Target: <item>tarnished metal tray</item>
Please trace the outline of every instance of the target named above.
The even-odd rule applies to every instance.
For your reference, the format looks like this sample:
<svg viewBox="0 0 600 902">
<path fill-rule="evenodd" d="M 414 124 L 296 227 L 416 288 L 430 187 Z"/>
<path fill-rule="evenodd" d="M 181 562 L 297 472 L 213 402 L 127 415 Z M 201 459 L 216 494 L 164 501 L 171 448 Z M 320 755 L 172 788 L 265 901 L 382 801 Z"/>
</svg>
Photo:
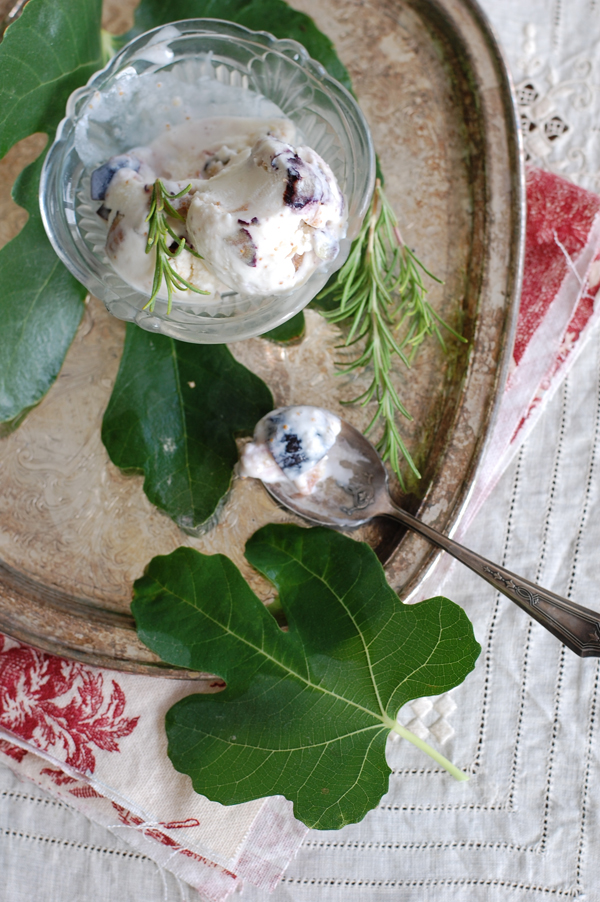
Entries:
<svg viewBox="0 0 600 902">
<path fill-rule="evenodd" d="M 504 64 L 482 13 L 467 0 L 294 0 L 331 37 L 348 69 L 369 124 L 405 240 L 445 283 L 431 288 L 431 300 L 444 318 L 469 339 L 466 345 L 451 339 L 447 356 L 433 342 L 422 350 L 409 376 L 396 374 L 403 398 L 414 419 L 405 429 L 408 444 L 424 474 L 402 499 L 407 508 L 444 532 L 450 530 L 460 516 L 487 435 L 508 362 L 520 286 L 524 217 L 523 175 L 515 108 Z M 217 524 L 200 539 L 190 539 L 145 499 L 141 477 L 122 475 L 109 461 L 100 439 L 100 423 L 117 372 L 125 325 L 109 316 L 100 303 L 92 299 L 56 385 L 18 429 L 0 442 L 0 630 L 41 648 L 95 664 L 158 675 L 182 675 L 162 666 L 137 639 L 129 608 L 132 584 L 152 557 L 186 543 L 207 553 L 224 552 L 235 561 L 263 599 L 273 590 L 244 563 L 243 550 L 245 539 L 264 523 L 290 519 L 254 480 L 236 481 Z M 372 412 L 339 404 L 359 393 L 364 381 L 336 376 L 338 332 L 315 312 L 308 311 L 308 335 L 300 345 L 286 350 L 257 338 L 231 346 L 236 356 L 268 382 L 278 403 L 310 403 L 337 410 L 359 428 L 366 427 Z M 404 597 L 416 587 L 437 553 L 422 540 L 380 520 L 362 533 L 386 563 L 390 582 Z M 7 181 L 16 156 L 3 167 Z"/>
</svg>

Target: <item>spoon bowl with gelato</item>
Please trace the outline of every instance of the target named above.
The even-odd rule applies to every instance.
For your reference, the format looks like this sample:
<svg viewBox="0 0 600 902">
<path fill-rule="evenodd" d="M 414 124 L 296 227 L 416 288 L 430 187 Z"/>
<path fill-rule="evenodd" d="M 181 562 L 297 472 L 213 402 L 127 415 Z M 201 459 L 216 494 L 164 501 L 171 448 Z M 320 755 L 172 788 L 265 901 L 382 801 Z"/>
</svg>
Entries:
<svg viewBox="0 0 600 902">
<path fill-rule="evenodd" d="M 104 301 L 111 314 L 147 329 L 197 343 L 229 342 L 268 332 L 300 311 L 344 262 L 367 209 L 374 183 L 374 155 L 368 127 L 353 97 L 296 43 L 223 21 L 206 19 L 177 22 L 148 32 L 131 42 L 71 98 L 43 169 L 40 201 L 45 228 L 57 253 L 78 280 Z"/>
</svg>

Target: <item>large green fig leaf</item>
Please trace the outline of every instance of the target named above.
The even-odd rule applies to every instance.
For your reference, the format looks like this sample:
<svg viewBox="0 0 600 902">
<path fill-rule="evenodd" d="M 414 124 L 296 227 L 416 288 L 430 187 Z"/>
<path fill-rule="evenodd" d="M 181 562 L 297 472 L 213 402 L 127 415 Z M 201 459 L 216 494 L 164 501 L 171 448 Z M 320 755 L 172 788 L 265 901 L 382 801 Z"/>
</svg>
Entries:
<svg viewBox="0 0 600 902">
<path fill-rule="evenodd" d="M 270 525 L 258 531 L 246 545 L 246 558 L 276 586 L 290 629 L 283 632 L 228 558 L 204 556 L 186 547 L 152 561 L 145 576 L 135 583 L 133 609 L 140 638 L 168 663 L 215 673 L 228 682 L 225 691 L 214 695 L 188 695 L 167 713 L 168 753 L 176 769 L 190 775 L 196 791 L 227 805 L 279 793 L 293 801 L 295 815 L 311 828 L 336 829 L 361 819 L 386 793 L 390 771 L 385 758 L 386 737 L 391 729 L 420 743 L 394 720 L 400 707 L 413 698 L 441 693 L 459 684 L 473 667 L 480 650 L 464 611 L 441 596 L 413 605 L 404 605 L 386 582 L 383 570 L 369 546 L 323 528 L 306 529 L 290 525 Z M 450 763 L 429 749 L 445 766 Z"/>
<path fill-rule="evenodd" d="M 44 154 L 23 172 L 13 191 L 14 200 L 28 211 L 29 219 L 19 235 L 0 251 L 0 363 L 0 420 L 5 430 L 16 424 L 27 410 L 39 402 L 56 377 L 81 318 L 86 291 L 68 272 L 56 256 L 46 236 L 41 220 L 38 197 L 39 179 Z M 8 27 L 0 46 L 0 158 L 16 143 L 34 132 L 45 132 L 51 141 L 64 111 L 69 94 L 88 79 L 101 64 L 100 41 L 101 0 L 30 0 L 19 19 Z"/>
<path fill-rule="evenodd" d="M 230 485 L 233 467 L 238 457 L 234 435 L 251 433 L 256 422 L 274 406 L 271 393 L 260 379 L 236 361 L 225 345 L 196 345 L 149 333 L 128 323 L 124 350 L 115 386 L 103 420 L 102 438 L 113 463 L 125 470 L 142 471 L 145 475 L 144 489 L 150 501 L 170 515 L 181 528 L 193 533 L 211 517 Z"/>
</svg>

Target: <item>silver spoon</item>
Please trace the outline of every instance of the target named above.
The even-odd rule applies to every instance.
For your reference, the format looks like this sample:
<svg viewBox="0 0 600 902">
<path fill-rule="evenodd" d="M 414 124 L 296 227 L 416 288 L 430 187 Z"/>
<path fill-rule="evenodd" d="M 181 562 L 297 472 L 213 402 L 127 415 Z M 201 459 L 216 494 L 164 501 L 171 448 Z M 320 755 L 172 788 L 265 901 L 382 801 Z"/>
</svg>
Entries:
<svg viewBox="0 0 600 902">
<path fill-rule="evenodd" d="M 309 495 L 300 494 L 289 479 L 274 483 L 262 483 L 275 500 L 312 523 L 346 529 L 356 528 L 378 515 L 396 520 L 446 551 L 504 594 L 581 657 L 600 656 L 600 615 L 571 601 L 542 588 L 491 562 L 449 538 L 396 506 L 389 495 L 386 470 L 374 447 L 359 431 L 342 420 L 342 428 L 327 456 L 327 474 Z"/>
</svg>

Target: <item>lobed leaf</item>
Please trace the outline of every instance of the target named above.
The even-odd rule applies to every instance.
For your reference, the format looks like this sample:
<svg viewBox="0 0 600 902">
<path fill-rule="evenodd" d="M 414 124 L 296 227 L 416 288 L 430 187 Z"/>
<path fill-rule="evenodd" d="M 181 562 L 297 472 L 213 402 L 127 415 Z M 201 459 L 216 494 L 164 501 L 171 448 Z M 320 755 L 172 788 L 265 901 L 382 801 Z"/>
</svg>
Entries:
<svg viewBox="0 0 600 902">
<path fill-rule="evenodd" d="M 385 758 L 385 743 L 399 708 L 413 698 L 441 693 L 459 684 L 473 667 L 480 650 L 467 617 L 457 605 L 442 597 L 404 606 L 386 582 L 383 570 L 370 547 L 327 529 L 270 524 L 257 532 L 247 543 L 246 558 L 275 585 L 290 628 L 285 634 L 247 585 L 236 568 L 225 556 L 204 556 L 187 547 L 152 560 L 144 577 L 135 582 L 133 608 L 140 638 L 166 661 L 183 667 L 211 671 L 227 681 L 227 689 L 215 695 L 191 695 L 176 704 L 167 714 L 168 753 L 176 769 L 191 776 L 195 790 L 222 804 L 233 804 L 278 793 L 293 801 L 295 815 L 311 828 L 336 829 L 361 819 L 386 793 L 390 771 Z"/>
<path fill-rule="evenodd" d="M 256 376 L 235 360 L 225 345 L 196 345 L 149 333 L 128 323 L 124 350 L 114 389 L 103 420 L 102 439 L 114 464 L 124 470 L 142 471 L 145 475 L 144 490 L 152 503 L 169 514 L 183 530 L 194 532 L 211 517 L 229 488 L 238 454 L 234 437 L 238 434 L 251 433 L 256 422 L 274 406 L 268 387 Z"/>
<path fill-rule="evenodd" d="M 38 189 L 42 158 L 25 169 L 16 184 L 13 194 L 17 202 L 29 212 L 29 219 L 19 234 L 0 251 L 0 319 L 2 324 L 0 333 L 0 435 L 15 427 L 27 412 L 40 401 L 56 379 L 81 319 L 86 289 L 74 279 L 57 257 L 46 236 L 39 212 Z"/>
</svg>

